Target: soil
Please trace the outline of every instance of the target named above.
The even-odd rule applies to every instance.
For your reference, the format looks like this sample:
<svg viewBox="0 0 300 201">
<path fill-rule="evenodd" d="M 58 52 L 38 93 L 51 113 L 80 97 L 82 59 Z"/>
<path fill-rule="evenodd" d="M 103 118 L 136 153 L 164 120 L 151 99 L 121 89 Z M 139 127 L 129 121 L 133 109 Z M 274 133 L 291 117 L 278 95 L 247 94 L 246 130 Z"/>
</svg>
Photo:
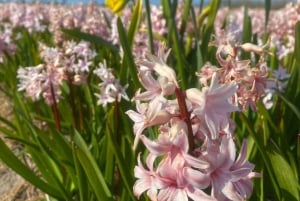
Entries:
<svg viewBox="0 0 300 201">
<path fill-rule="evenodd" d="M 21 177 L 14 172 L 3 163 L 0 158 L 0 201 L 36 201 L 45 200 L 45 195 L 27 182 Z M 0 115 L 9 119 L 12 119 L 12 111 L 11 107 L 9 103 L 9 99 L 0 91 Z M 8 146 L 17 155 L 22 149 L 20 145 L 16 142 L 7 138 L 0 132 L 0 136 Z M 24 157 L 24 160 L 29 160 Z"/>
</svg>

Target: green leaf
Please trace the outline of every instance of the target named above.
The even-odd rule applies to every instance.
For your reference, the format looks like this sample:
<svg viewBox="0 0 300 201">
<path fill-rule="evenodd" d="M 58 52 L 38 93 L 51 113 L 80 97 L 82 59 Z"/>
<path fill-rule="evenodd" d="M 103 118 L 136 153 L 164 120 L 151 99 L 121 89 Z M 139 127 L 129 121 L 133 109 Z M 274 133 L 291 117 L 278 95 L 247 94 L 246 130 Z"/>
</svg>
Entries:
<svg viewBox="0 0 300 201">
<path fill-rule="evenodd" d="M 186 0 L 184 4 L 183 12 L 182 17 L 182 21 L 180 29 L 180 35 L 183 36 L 188 22 L 189 13 L 191 8 L 192 2 L 192 0 Z"/>
<path fill-rule="evenodd" d="M 113 150 L 110 141 L 105 138 L 106 141 L 105 146 L 106 150 L 106 154 L 105 159 L 106 157 L 105 168 L 105 178 L 108 184 L 111 185 L 113 184 L 115 171 L 115 164 L 114 155 L 112 155 Z"/>
<path fill-rule="evenodd" d="M 113 146 L 111 147 L 115 155 L 117 163 L 118 163 L 118 167 L 120 171 L 121 176 L 125 186 L 131 198 L 131 200 L 136 200 L 136 199 L 132 192 L 132 185 L 130 185 L 130 181 L 132 181 L 132 175 L 128 171 L 128 167 L 131 167 L 128 165 L 128 161 L 126 161 L 122 154 L 123 153 L 120 146 L 117 143 L 113 135 L 113 129 L 117 129 L 114 124 L 115 124 L 115 107 L 112 107 L 108 115 L 108 122 L 106 130 L 107 137 L 108 135 L 109 143 Z M 119 137 L 121 136 L 116 136 Z"/>
<path fill-rule="evenodd" d="M 123 63 L 124 64 L 122 67 L 120 75 L 121 82 L 124 83 L 125 81 L 128 82 L 127 77 L 127 73 L 128 69 L 130 73 L 130 76 L 132 79 L 134 86 L 132 87 L 137 88 L 140 86 L 138 77 L 137 76 L 137 71 L 130 45 L 129 41 L 128 40 L 126 32 L 123 26 L 122 22 L 119 17 L 117 20 L 117 24 L 119 35 L 120 41 L 124 52 Z"/>
<path fill-rule="evenodd" d="M 55 188 L 55 186 L 50 185 L 42 180 L 37 176 L 36 177 L 35 173 L 22 163 L 12 152 L 5 144 L 0 137 L 0 157 L 3 162 L 9 167 L 26 180 L 44 192 L 58 199 L 64 200 L 63 199 L 65 198 L 63 194 L 61 194 L 60 190 Z"/>
<path fill-rule="evenodd" d="M 17 136 L 10 136 L 6 138 L 11 139 L 24 144 L 25 145 L 26 145 L 38 151 L 40 151 L 40 150 L 39 146 L 27 139 L 24 139 L 16 135 Z M 2 131 L 1 128 L 0 131 Z"/>
<path fill-rule="evenodd" d="M 147 17 L 147 25 L 148 29 L 147 29 L 149 44 L 151 54 L 154 54 L 154 50 L 153 37 L 152 29 L 151 20 L 151 12 L 149 0 L 145 0 L 146 15 Z"/>
<path fill-rule="evenodd" d="M 265 0 L 265 28 L 267 26 L 269 18 L 269 16 L 271 8 L 271 0 Z"/>
<path fill-rule="evenodd" d="M 137 0 L 133 13 L 129 27 L 127 37 L 128 37 L 128 41 L 131 48 L 133 47 L 134 41 L 134 37 L 137 30 L 138 29 L 141 18 L 142 10 L 142 0 Z"/>
<path fill-rule="evenodd" d="M 293 112 L 297 117 L 300 122 L 300 112 L 297 107 L 282 95 L 278 93 L 278 95 L 283 101 Z"/>
<path fill-rule="evenodd" d="M 84 171 L 84 170 L 81 165 L 76 154 L 76 150 L 74 142 L 72 145 L 72 150 L 74 163 L 76 174 L 76 179 L 77 177 L 76 184 L 77 184 L 79 193 L 80 201 L 84 201 L 89 200 L 89 196 L 88 189 L 89 191 L 88 184 L 88 180 Z"/>
<path fill-rule="evenodd" d="M 266 167 L 271 180 L 271 184 L 274 190 L 274 192 L 278 200 L 280 200 L 281 195 L 279 187 L 276 180 L 275 179 L 274 173 L 266 151 L 265 149 L 264 142 L 265 144 L 264 136 L 260 134 L 263 134 L 261 133 L 257 133 L 253 130 L 254 126 L 250 124 L 249 120 L 247 118 L 243 113 L 239 113 L 242 121 L 245 125 L 250 135 L 254 140 L 256 145 L 257 145 L 259 151 L 264 162 L 265 167 Z"/>
<path fill-rule="evenodd" d="M 272 141 L 267 145 L 266 150 L 267 156 L 270 161 L 271 165 L 271 167 L 274 171 L 274 175 L 281 189 L 282 195 L 285 201 L 298 201 L 299 199 L 299 193 L 298 191 L 299 185 L 293 172 L 292 169 L 288 163 L 285 159 L 280 153 L 278 149 Z"/>
<path fill-rule="evenodd" d="M 172 4 L 168 1 L 164 1 L 163 6 L 164 13 L 167 19 L 168 27 L 168 45 L 174 52 L 174 53 L 176 60 L 176 66 L 178 73 L 178 80 L 180 80 L 180 83 L 181 87 L 185 89 L 187 86 L 187 78 L 188 78 L 186 74 L 187 70 L 186 67 L 187 67 L 184 53 L 184 45 L 183 45 L 179 35 L 176 27 L 175 14 L 175 10 L 177 6 L 177 1 L 176 1 Z"/>
<path fill-rule="evenodd" d="M 300 65 L 300 22 L 299 20 L 296 24 L 295 29 L 295 44 L 294 48 L 295 52 L 294 53 L 297 64 Z"/>
<path fill-rule="evenodd" d="M 89 149 L 84 141 L 80 135 L 77 131 L 75 131 L 74 138 L 75 142 L 78 147 L 75 148 L 75 152 L 78 159 L 85 172 L 87 177 L 98 200 L 104 201 L 109 200 L 107 201 L 112 200 L 112 195 L 106 183 L 101 171 L 98 166 Z"/>
<path fill-rule="evenodd" d="M 39 135 L 39 139 L 41 139 L 46 146 L 50 149 L 52 155 L 54 155 L 56 160 L 59 160 L 59 163 L 63 163 L 64 164 L 69 166 L 67 167 L 73 167 L 74 166 L 72 158 L 72 150 L 70 144 L 66 140 L 62 133 L 55 131 L 57 130 L 52 130 L 49 134 L 41 133 Z M 49 145 L 49 142 L 54 142 L 50 144 L 52 145 Z"/>
<path fill-rule="evenodd" d="M 297 154 L 298 166 L 300 166 L 300 134 L 298 134 L 297 139 Z M 298 171 L 300 171 L 299 169 Z"/>
<path fill-rule="evenodd" d="M 250 42 L 251 42 L 252 32 L 252 28 L 251 17 L 247 14 L 246 13 L 244 17 L 243 30 L 243 34 L 242 39 L 243 43 Z M 246 8 L 245 10 L 247 10 Z"/>
<path fill-rule="evenodd" d="M 95 44 L 103 46 L 108 48 L 115 52 L 118 52 L 118 48 L 110 42 L 106 41 L 100 37 L 98 36 L 86 33 L 83 32 L 77 29 L 62 29 L 62 30 L 67 36 L 75 38 L 80 40 L 84 40 L 90 42 L 91 44 Z"/>
<path fill-rule="evenodd" d="M 218 0 L 212 0 L 210 5 L 209 6 L 209 11 L 207 19 L 207 23 L 206 23 L 203 35 L 201 46 L 202 58 L 203 56 L 205 62 L 207 58 L 205 57 L 208 55 L 203 53 L 207 51 L 211 35 L 213 32 L 214 24 L 218 9 L 219 9 L 220 3 L 222 1 Z"/>
<path fill-rule="evenodd" d="M 242 42 L 244 43 L 251 42 L 252 32 L 252 25 L 251 18 L 248 14 L 248 7 L 245 7 L 244 16 L 243 27 Z M 245 59 L 250 59 L 250 53 L 248 52 L 242 52 L 242 58 Z"/>
<path fill-rule="evenodd" d="M 26 147 L 26 151 L 31 155 L 31 157 L 42 176 L 51 186 L 56 186 L 57 188 L 64 197 L 64 199 L 70 199 L 71 193 L 64 188 L 63 183 L 63 173 L 60 165 L 56 163 L 55 158 L 48 143 L 52 140 L 46 140 L 46 142 L 41 139 L 41 136 L 46 136 L 45 132 L 40 132 L 30 120 L 25 117 L 21 111 L 18 114 L 19 125 L 18 130 L 18 134 L 24 139 L 30 138 L 40 149 L 36 149 L 35 147 L 29 146 Z"/>
<path fill-rule="evenodd" d="M 259 101 L 257 104 L 258 109 L 259 113 L 261 113 L 266 120 L 267 120 L 269 124 L 272 128 L 272 130 L 273 128 L 276 132 L 277 128 L 272 119 L 270 115 L 268 110 L 267 110 L 262 102 L 263 101 Z"/>
<path fill-rule="evenodd" d="M 17 130 L 14 124 L 10 121 L 4 117 L 0 116 L 0 122 L 2 122 L 2 126 L 4 124 L 12 129 L 14 130 L 12 131 L 16 131 Z"/>
</svg>

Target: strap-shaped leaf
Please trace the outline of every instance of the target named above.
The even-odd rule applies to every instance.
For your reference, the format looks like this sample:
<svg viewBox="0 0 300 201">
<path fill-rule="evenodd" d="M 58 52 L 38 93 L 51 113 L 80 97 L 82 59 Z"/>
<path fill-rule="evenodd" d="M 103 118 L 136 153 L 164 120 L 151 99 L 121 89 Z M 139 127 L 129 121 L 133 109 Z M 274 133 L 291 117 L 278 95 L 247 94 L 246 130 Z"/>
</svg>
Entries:
<svg viewBox="0 0 300 201">
<path fill-rule="evenodd" d="M 134 41 L 134 37 L 137 30 L 139 26 L 141 18 L 142 12 L 142 2 L 141 0 L 137 0 L 137 1 L 134 8 L 133 14 L 132 16 L 130 25 L 128 31 L 127 38 L 128 36 L 128 41 L 130 45 L 131 49 L 132 48 Z"/>
<path fill-rule="evenodd" d="M 35 175 L 35 173 L 22 163 L 12 152 L 5 144 L 0 137 L 0 159 L 9 167 L 26 180 L 44 192 L 58 199 L 64 200 L 64 196 L 61 194 L 59 190 L 40 179 L 39 177 Z"/>
<path fill-rule="evenodd" d="M 74 38 L 87 41 L 93 44 L 101 45 L 110 49 L 115 52 L 118 52 L 118 48 L 116 46 L 109 42 L 105 40 L 98 36 L 86 33 L 83 32 L 77 29 L 63 29 L 62 31 L 67 35 Z"/>
<path fill-rule="evenodd" d="M 89 200 L 89 195 L 88 180 L 85 173 L 83 168 L 79 161 L 75 150 L 76 150 L 75 146 L 76 146 L 73 142 L 72 146 L 72 150 L 74 163 L 76 174 L 76 182 L 75 182 L 78 189 L 80 200 L 80 201 L 84 201 Z"/>
<path fill-rule="evenodd" d="M 149 0 L 145 0 L 146 18 L 147 16 L 147 28 L 148 28 L 147 30 L 149 42 L 149 46 L 151 54 L 154 54 L 154 50 L 153 37 L 152 29 L 151 20 L 151 12 Z"/>
<path fill-rule="evenodd" d="M 75 131 L 74 138 L 74 140 L 77 146 L 75 149 L 76 156 L 81 165 L 84 170 L 90 184 L 98 200 L 104 201 L 108 201 L 112 200 L 112 195 L 107 185 L 100 169 L 92 155 L 87 145 L 77 131 Z"/>
<path fill-rule="evenodd" d="M 291 167 L 279 151 L 275 145 L 272 141 L 267 145 L 266 149 L 266 153 L 271 164 L 271 166 L 274 172 L 274 175 L 281 189 L 282 195 L 284 198 L 284 200 L 294 201 L 298 201 L 299 199 L 299 184 L 293 172 Z"/>
<path fill-rule="evenodd" d="M 128 161 L 126 161 L 122 154 L 122 152 L 121 148 L 116 142 L 116 140 L 114 140 L 113 133 L 112 134 L 113 130 L 115 121 L 114 122 L 115 115 L 114 111 L 115 107 L 112 107 L 108 115 L 108 121 L 109 123 L 107 125 L 106 131 L 109 141 L 112 146 L 113 147 L 111 147 L 115 155 L 117 163 L 118 163 L 118 167 L 126 189 L 127 189 L 129 194 L 131 198 L 131 200 L 136 200 L 132 192 L 132 187 L 129 182 L 130 181 L 132 180 L 128 171 Z M 120 137 L 122 136 L 117 136 Z"/>
<path fill-rule="evenodd" d="M 282 95 L 280 94 L 278 94 L 279 96 L 283 101 L 293 112 L 297 117 L 298 118 L 298 122 L 300 122 L 300 112 L 298 108 L 291 102 Z"/>
<path fill-rule="evenodd" d="M 265 26 L 267 26 L 269 18 L 269 16 L 271 8 L 271 0 L 265 0 Z"/>
<path fill-rule="evenodd" d="M 242 113 L 240 113 L 240 117 L 242 121 L 245 125 L 248 132 L 255 142 L 263 160 L 271 180 L 271 184 L 274 190 L 275 195 L 278 200 L 280 200 L 281 196 L 281 193 L 277 182 L 275 178 L 274 173 L 272 169 L 271 165 L 266 152 L 264 144 L 264 137 L 261 135 L 255 132 L 252 125 L 250 123 L 246 116 Z"/>
<path fill-rule="evenodd" d="M 120 41 L 124 52 L 123 65 L 121 71 L 120 78 L 122 83 L 126 82 L 125 81 L 129 82 L 127 81 L 129 80 L 123 80 L 127 78 L 127 71 L 131 72 L 130 73 L 130 76 L 132 79 L 134 86 L 134 88 L 138 88 L 138 86 L 140 86 L 137 74 L 137 72 L 135 64 L 133 55 L 131 50 L 130 43 L 125 30 L 123 26 L 122 22 L 119 17 L 117 20 L 117 24 Z"/>
<path fill-rule="evenodd" d="M 208 51 L 207 50 L 211 35 L 213 31 L 213 28 L 214 24 L 218 9 L 219 9 L 220 3 L 222 1 L 218 0 L 212 0 L 210 6 L 209 4 L 210 9 L 208 14 L 207 23 L 206 23 L 204 31 L 201 45 L 201 49 L 203 58 L 205 58 L 206 54 L 203 53 Z"/>
<path fill-rule="evenodd" d="M 295 29 L 295 48 L 294 46 L 295 53 L 294 53 L 297 64 L 300 65 L 300 22 L 299 20 L 296 24 Z"/>
</svg>

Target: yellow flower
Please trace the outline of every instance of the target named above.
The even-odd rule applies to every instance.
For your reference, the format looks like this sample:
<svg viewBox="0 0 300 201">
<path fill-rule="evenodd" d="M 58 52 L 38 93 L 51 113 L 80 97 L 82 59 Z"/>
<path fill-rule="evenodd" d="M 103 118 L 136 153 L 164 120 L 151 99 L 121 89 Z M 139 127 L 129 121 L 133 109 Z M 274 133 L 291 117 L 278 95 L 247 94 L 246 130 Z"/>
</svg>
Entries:
<svg viewBox="0 0 300 201">
<path fill-rule="evenodd" d="M 129 0 L 105 0 L 105 5 L 111 10 L 115 13 L 119 14 L 120 12 L 124 7 L 128 1 Z"/>
</svg>

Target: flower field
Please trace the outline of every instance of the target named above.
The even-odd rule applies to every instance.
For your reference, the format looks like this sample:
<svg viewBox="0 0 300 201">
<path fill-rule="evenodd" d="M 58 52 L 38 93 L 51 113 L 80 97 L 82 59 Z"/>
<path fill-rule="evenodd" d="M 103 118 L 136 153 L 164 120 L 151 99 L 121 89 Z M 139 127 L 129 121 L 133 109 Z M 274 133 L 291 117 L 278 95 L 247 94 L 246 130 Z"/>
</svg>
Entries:
<svg viewBox="0 0 300 201">
<path fill-rule="evenodd" d="M 207 5 L 195 5 L 192 0 L 180 1 L 161 1 L 161 5 L 151 5 L 148 0 L 113 1 L 108 0 L 105 7 L 94 4 L 80 5 L 0 3 L 0 88 L 8 100 L 12 113 L 8 116 L 4 113 L 0 114 L 0 131 L 4 138 L 0 138 L 0 160 L 44 194 L 43 200 L 106 201 L 113 200 L 178 201 L 201 200 L 232 201 L 254 200 L 296 201 L 300 199 L 300 3 L 290 3 L 279 9 L 271 9 L 271 1 L 266 0 L 263 8 L 220 6 L 221 0 L 213 0 Z M 20 145 L 17 151 L 9 149 L 7 139 Z"/>
</svg>

